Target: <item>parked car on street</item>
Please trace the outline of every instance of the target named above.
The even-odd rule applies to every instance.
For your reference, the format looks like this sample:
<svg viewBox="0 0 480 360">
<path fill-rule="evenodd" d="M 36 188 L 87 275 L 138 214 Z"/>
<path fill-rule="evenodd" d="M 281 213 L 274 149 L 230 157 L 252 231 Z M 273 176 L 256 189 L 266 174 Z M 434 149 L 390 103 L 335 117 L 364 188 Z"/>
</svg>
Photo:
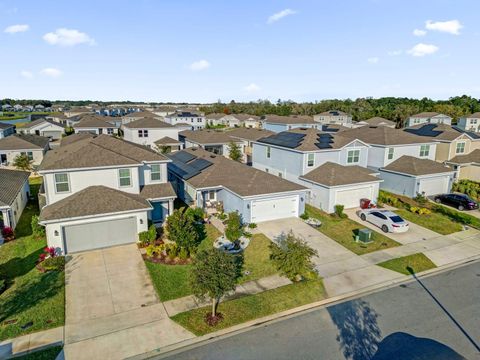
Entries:
<svg viewBox="0 0 480 360">
<path fill-rule="evenodd" d="M 451 194 L 445 194 L 439 195 L 435 197 L 435 202 L 440 203 L 454 207 L 461 211 L 466 210 L 471 210 L 478 209 L 479 207 L 478 203 L 468 196 L 469 195 L 461 194 L 449 193 Z"/>
<path fill-rule="evenodd" d="M 394 212 L 388 210 L 374 209 L 363 209 L 356 212 L 363 221 L 367 221 L 382 229 L 383 232 L 402 233 L 408 231 L 409 227 L 409 223 L 402 218 Z"/>
</svg>

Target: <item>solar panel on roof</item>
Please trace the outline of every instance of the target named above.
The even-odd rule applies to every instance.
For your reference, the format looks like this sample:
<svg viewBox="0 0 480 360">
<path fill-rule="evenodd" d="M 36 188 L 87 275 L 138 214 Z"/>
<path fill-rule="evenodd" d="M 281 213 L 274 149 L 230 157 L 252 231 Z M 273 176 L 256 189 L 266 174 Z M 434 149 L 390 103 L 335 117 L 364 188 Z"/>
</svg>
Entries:
<svg viewBox="0 0 480 360">
<path fill-rule="evenodd" d="M 170 155 L 170 158 L 173 160 L 177 160 L 181 162 L 186 163 L 192 160 L 197 158 L 198 157 L 194 155 L 187 152 L 182 151 L 178 151 Z"/>
<path fill-rule="evenodd" d="M 179 176 L 183 179 L 186 180 L 200 173 L 200 171 L 194 168 L 189 165 L 179 161 L 174 161 L 168 165 L 169 169 L 170 170 Z"/>
<path fill-rule="evenodd" d="M 188 165 L 199 171 L 201 171 L 207 168 L 212 165 L 212 162 L 209 161 L 205 159 L 196 159 L 191 162 Z"/>
</svg>

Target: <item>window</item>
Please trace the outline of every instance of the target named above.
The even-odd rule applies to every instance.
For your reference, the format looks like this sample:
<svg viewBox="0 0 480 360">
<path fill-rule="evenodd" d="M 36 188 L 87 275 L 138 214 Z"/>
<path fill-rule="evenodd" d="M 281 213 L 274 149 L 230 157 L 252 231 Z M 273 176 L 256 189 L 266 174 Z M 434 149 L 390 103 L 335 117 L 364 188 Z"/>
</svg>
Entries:
<svg viewBox="0 0 480 360">
<path fill-rule="evenodd" d="M 465 152 L 465 142 L 460 142 L 456 144 L 456 154 L 460 154 Z"/>
<path fill-rule="evenodd" d="M 350 164 L 354 164 L 359 162 L 360 150 L 349 150 L 347 156 L 347 163 Z"/>
<path fill-rule="evenodd" d="M 57 193 L 68 192 L 70 191 L 69 187 L 69 183 L 68 174 L 66 173 L 58 173 L 60 174 L 55 174 L 54 178 L 55 182 L 55 188 Z"/>
<path fill-rule="evenodd" d="M 310 153 L 308 154 L 307 155 L 307 167 L 313 167 L 314 165 L 315 154 L 314 153 Z"/>
<path fill-rule="evenodd" d="M 281 178 L 283 178 L 283 174 L 280 172 L 279 171 L 278 176 Z"/>
<path fill-rule="evenodd" d="M 267 146 L 266 151 L 266 157 L 269 158 L 271 157 L 271 150 L 270 146 Z"/>
<path fill-rule="evenodd" d="M 265 170 L 266 173 L 269 173 L 269 169 L 267 167 Z"/>
<path fill-rule="evenodd" d="M 212 190 L 210 191 L 209 191 L 208 195 L 208 199 L 211 200 L 215 200 L 216 198 L 216 191 Z"/>
<path fill-rule="evenodd" d="M 157 181 L 161 180 L 161 168 L 160 164 L 152 164 L 151 167 L 151 181 Z"/>
<path fill-rule="evenodd" d="M 470 123 L 471 121 L 471 124 L 477 124 L 478 119 L 471 119 Z"/>
<path fill-rule="evenodd" d="M 148 130 L 138 130 L 138 137 L 148 137 Z"/>
<path fill-rule="evenodd" d="M 430 145 L 421 145 L 420 152 L 420 157 L 425 157 L 429 156 Z"/>
<path fill-rule="evenodd" d="M 28 160 L 33 161 L 33 152 L 21 152 L 22 155 L 26 155 L 28 158 Z"/>
<path fill-rule="evenodd" d="M 108 135 L 113 135 L 113 129 L 112 128 L 108 128 L 107 131 Z"/>
<path fill-rule="evenodd" d="M 119 179 L 120 187 L 132 186 L 131 185 L 131 173 L 130 169 L 119 169 Z"/>
<path fill-rule="evenodd" d="M 387 159 L 389 160 L 393 159 L 394 155 L 394 148 L 389 148 L 388 151 Z"/>
</svg>

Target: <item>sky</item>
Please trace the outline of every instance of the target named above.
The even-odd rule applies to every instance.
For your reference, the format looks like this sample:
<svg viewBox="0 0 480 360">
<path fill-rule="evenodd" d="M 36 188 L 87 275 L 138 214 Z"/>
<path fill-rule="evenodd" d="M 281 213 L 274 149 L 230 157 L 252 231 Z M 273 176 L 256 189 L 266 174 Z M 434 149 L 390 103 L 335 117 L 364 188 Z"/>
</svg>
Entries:
<svg viewBox="0 0 480 360">
<path fill-rule="evenodd" d="M 109 101 L 183 102 L 254 101 L 258 99 L 306 101 L 339 98 L 398 96 L 404 97 L 443 99 L 464 94 L 480 98 L 480 0 L 337 0 L 333 1 L 295 0 L 188 1 L 184 0 L 92 0 L 72 1 L 44 0 L 0 0 L 0 98 L 67 100 L 85 99 Z"/>
</svg>

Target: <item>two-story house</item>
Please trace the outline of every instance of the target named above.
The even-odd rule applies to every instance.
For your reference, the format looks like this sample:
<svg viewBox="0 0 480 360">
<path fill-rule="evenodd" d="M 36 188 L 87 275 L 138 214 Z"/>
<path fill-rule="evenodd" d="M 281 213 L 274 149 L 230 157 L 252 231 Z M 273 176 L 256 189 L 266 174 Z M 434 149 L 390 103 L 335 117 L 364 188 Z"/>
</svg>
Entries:
<svg viewBox="0 0 480 360">
<path fill-rule="evenodd" d="M 122 125 L 123 135 L 125 140 L 133 142 L 137 144 L 148 146 L 156 149 L 156 142 L 164 138 L 168 138 L 175 141 L 179 141 L 178 136 L 180 128 L 153 117 L 144 117 Z"/>
<path fill-rule="evenodd" d="M 64 134 L 65 136 L 65 126 L 61 124 L 45 118 L 41 118 L 30 122 L 18 130 L 19 133 L 28 134 L 33 134 L 49 138 L 49 139 L 56 140 L 61 139 Z"/>
<path fill-rule="evenodd" d="M 287 116 L 271 115 L 267 115 L 261 120 L 263 129 L 271 131 L 277 133 L 297 128 L 316 128 L 320 126 L 317 121 L 316 123 L 311 116 L 306 116 L 295 115 Z"/>
<path fill-rule="evenodd" d="M 28 134 L 16 134 L 0 139 L 0 165 L 8 166 L 12 166 L 16 157 L 20 155 L 27 155 L 33 166 L 37 166 L 41 163 L 45 154 L 49 149 L 49 139 L 41 136 Z"/>
<path fill-rule="evenodd" d="M 237 141 L 241 141 L 241 149 L 244 155 L 244 162 L 251 166 L 252 160 L 252 142 L 256 141 L 262 138 L 274 135 L 272 131 L 267 130 L 258 128 L 240 127 L 241 128 L 236 128 L 226 132 L 226 134 Z"/>
<path fill-rule="evenodd" d="M 342 111 L 336 110 L 329 110 L 331 111 L 326 111 L 319 114 L 313 116 L 314 121 L 323 124 L 333 124 L 342 125 L 347 127 L 351 127 L 352 123 L 352 116 Z"/>
<path fill-rule="evenodd" d="M 396 123 L 393 121 L 380 117 L 373 117 L 366 120 L 362 120 L 352 124 L 354 126 L 352 127 L 367 126 L 385 126 L 389 127 L 394 128 L 396 127 Z"/>
<path fill-rule="evenodd" d="M 367 165 L 370 146 L 362 141 L 343 136 L 343 132 L 333 133 L 325 133 L 313 128 L 299 128 L 285 132 L 282 132 L 253 142 L 253 167 L 303 185 L 311 189 L 307 202 L 328 212 L 333 212 L 335 205 L 343 205 L 347 208 L 358 207 L 361 198 L 377 199 L 381 180 L 374 176 L 377 171 L 367 169 Z"/>
<path fill-rule="evenodd" d="M 94 134 L 100 135 L 101 134 L 114 135 L 118 133 L 118 129 L 115 125 L 111 123 L 106 121 L 107 117 L 102 116 L 98 115 L 83 115 L 79 121 L 74 123 L 73 126 L 75 133 L 88 132 Z"/>
<path fill-rule="evenodd" d="M 173 210 L 173 201 L 176 196 L 171 184 L 167 180 L 167 164 L 171 160 L 145 147 L 107 135 L 89 136 L 82 134 L 69 135 L 70 140 L 47 154 L 38 171 L 43 178 L 43 188 L 40 194 L 42 206 L 40 217 L 40 223 L 45 226 L 48 245 L 55 247 L 61 254 L 136 242 L 139 232 L 147 230 L 149 219 L 154 223 L 161 223 Z"/>
<path fill-rule="evenodd" d="M 192 130 L 197 130 L 205 128 L 206 124 L 206 120 L 204 115 L 197 112 L 177 111 L 164 117 L 164 121 L 174 126 L 180 124 L 189 124 Z"/>
<path fill-rule="evenodd" d="M 421 124 L 427 123 L 440 124 L 444 124 L 451 125 L 452 118 L 446 115 L 436 112 L 421 112 L 423 113 L 416 114 L 409 117 L 406 122 L 405 127 L 409 127 Z"/>
<path fill-rule="evenodd" d="M 477 112 L 472 114 L 461 117 L 458 121 L 457 126 L 462 129 L 466 131 L 476 132 L 480 132 L 480 112 Z"/>
<path fill-rule="evenodd" d="M 6 123 L 0 122 L 0 139 L 4 138 L 15 133 L 15 125 Z"/>
<path fill-rule="evenodd" d="M 185 144 L 185 148 L 198 147 L 202 148 L 209 152 L 227 157 L 229 157 L 230 147 L 231 143 L 234 143 L 238 145 L 243 157 L 244 156 L 242 144 L 241 140 L 230 137 L 228 132 L 219 131 L 203 129 L 195 131 L 191 130 L 186 130 L 179 133 L 179 140 Z"/>
</svg>

